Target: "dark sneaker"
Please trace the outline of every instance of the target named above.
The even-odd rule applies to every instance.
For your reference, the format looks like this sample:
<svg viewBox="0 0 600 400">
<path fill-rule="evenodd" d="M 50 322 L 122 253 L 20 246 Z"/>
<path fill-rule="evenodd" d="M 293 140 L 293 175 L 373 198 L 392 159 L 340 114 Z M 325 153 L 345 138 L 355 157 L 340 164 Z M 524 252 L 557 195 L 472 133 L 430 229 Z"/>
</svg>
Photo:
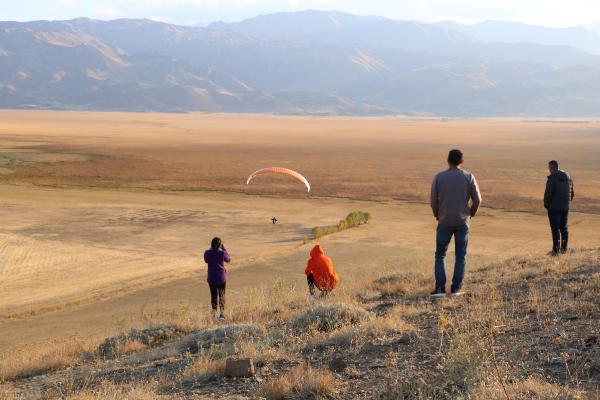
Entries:
<svg viewBox="0 0 600 400">
<path fill-rule="evenodd" d="M 430 296 L 433 298 L 437 298 L 446 296 L 446 292 L 444 287 L 437 287 L 434 291 L 430 293 Z"/>
<path fill-rule="evenodd" d="M 553 257 L 557 257 L 559 254 L 558 250 L 554 250 L 554 248 L 550 253 L 551 256 Z"/>
<path fill-rule="evenodd" d="M 219 317 L 219 320 L 224 321 L 225 319 L 225 317 L 223 313 L 221 313 Z"/>
</svg>

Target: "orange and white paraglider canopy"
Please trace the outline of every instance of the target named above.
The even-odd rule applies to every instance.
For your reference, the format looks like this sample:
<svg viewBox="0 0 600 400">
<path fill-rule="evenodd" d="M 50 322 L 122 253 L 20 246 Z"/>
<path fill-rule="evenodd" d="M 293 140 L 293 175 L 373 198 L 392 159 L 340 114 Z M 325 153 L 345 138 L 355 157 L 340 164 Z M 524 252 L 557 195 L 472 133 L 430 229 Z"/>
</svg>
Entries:
<svg viewBox="0 0 600 400">
<path fill-rule="evenodd" d="M 297 172 L 289 169 L 277 167 L 269 167 L 271 168 L 266 168 L 256 171 L 249 176 L 247 180 L 247 185 L 257 176 L 265 174 L 269 174 L 274 173 L 288 175 L 303 183 L 306 187 L 309 193 L 311 188 L 309 183 L 307 179 L 303 176 Z"/>
</svg>

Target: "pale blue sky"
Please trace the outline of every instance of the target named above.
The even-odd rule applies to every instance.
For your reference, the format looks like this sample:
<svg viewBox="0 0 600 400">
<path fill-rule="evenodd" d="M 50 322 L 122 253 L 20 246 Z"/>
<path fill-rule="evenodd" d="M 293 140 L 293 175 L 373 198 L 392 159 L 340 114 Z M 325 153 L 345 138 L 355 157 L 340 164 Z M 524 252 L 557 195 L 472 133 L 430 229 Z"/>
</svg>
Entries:
<svg viewBox="0 0 600 400">
<path fill-rule="evenodd" d="M 0 0 L 0 20 L 68 19 L 82 16 L 103 19 L 111 19 L 123 17 L 134 18 L 149 18 L 183 24 L 199 22 L 210 22 L 219 20 L 232 21 L 272 12 L 310 9 L 339 10 L 362 15 L 380 15 L 396 19 L 429 21 L 452 20 L 468 23 L 491 19 L 517 21 L 550 26 L 569 26 L 600 21 L 600 0 Z"/>
</svg>

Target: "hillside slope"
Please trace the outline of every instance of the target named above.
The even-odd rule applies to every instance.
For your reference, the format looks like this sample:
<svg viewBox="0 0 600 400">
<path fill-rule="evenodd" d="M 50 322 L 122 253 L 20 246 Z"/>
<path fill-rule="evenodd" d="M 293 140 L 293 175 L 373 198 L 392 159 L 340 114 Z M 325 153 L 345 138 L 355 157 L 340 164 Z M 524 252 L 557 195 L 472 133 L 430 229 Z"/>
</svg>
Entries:
<svg viewBox="0 0 600 400">
<path fill-rule="evenodd" d="M 109 339 L 96 348 L 77 353 L 49 347 L 47 355 L 37 355 L 38 359 L 3 359 L 0 372 L 7 383 L 2 387 L 4 398 L 57 398 L 80 399 L 124 397 L 172 399 L 217 397 L 222 398 L 319 398 L 342 399 L 368 398 L 389 399 L 580 399 L 597 397 L 600 384 L 599 298 L 600 294 L 600 249 L 585 249 L 556 258 L 541 256 L 530 258 L 517 257 L 470 272 L 466 296 L 431 302 L 428 298 L 429 278 L 418 274 L 401 274 L 381 276 L 366 289 L 355 286 L 312 304 L 305 303 L 303 289 L 279 288 L 287 293 L 287 302 L 277 301 L 277 292 L 264 293 L 255 302 L 238 309 L 227 324 L 205 319 L 202 328 L 189 325 L 184 317 L 177 325 L 159 325 Z M 224 376 L 225 357 L 252 357 L 258 371 L 254 377 L 234 379 Z"/>
</svg>

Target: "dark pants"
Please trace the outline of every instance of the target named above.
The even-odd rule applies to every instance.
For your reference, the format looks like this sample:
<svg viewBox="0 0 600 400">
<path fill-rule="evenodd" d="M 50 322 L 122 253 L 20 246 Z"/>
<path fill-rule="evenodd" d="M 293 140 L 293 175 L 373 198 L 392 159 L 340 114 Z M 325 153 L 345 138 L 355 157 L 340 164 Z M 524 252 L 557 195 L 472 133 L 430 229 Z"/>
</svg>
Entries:
<svg viewBox="0 0 600 400">
<path fill-rule="evenodd" d="M 559 250 L 566 251 L 568 247 L 568 241 L 569 237 L 568 228 L 568 210 L 564 211 L 560 210 L 548 210 L 548 216 L 551 229 L 552 233 L 553 247 L 552 248 L 553 252 L 558 252 Z"/>
<path fill-rule="evenodd" d="M 317 286 L 315 282 L 314 276 L 312 273 L 307 276 L 307 280 L 310 294 L 314 296 L 315 294 L 315 288 L 319 289 L 320 292 L 322 297 L 327 296 L 328 292 L 321 289 Z"/>
<path fill-rule="evenodd" d="M 436 235 L 435 270 L 436 288 L 446 286 L 446 253 L 453 235 L 455 242 L 455 257 L 454 272 L 452 282 L 452 291 L 458 291 L 461 287 L 465 272 L 467 251 L 469 230 L 469 225 L 465 224 L 460 226 L 445 226 L 438 223 Z"/>
<path fill-rule="evenodd" d="M 217 311 L 217 303 L 220 308 L 220 312 L 223 313 L 225 306 L 225 296 L 226 284 L 224 283 L 219 285 L 215 285 L 209 284 L 211 295 L 211 304 L 213 311 Z"/>
</svg>

